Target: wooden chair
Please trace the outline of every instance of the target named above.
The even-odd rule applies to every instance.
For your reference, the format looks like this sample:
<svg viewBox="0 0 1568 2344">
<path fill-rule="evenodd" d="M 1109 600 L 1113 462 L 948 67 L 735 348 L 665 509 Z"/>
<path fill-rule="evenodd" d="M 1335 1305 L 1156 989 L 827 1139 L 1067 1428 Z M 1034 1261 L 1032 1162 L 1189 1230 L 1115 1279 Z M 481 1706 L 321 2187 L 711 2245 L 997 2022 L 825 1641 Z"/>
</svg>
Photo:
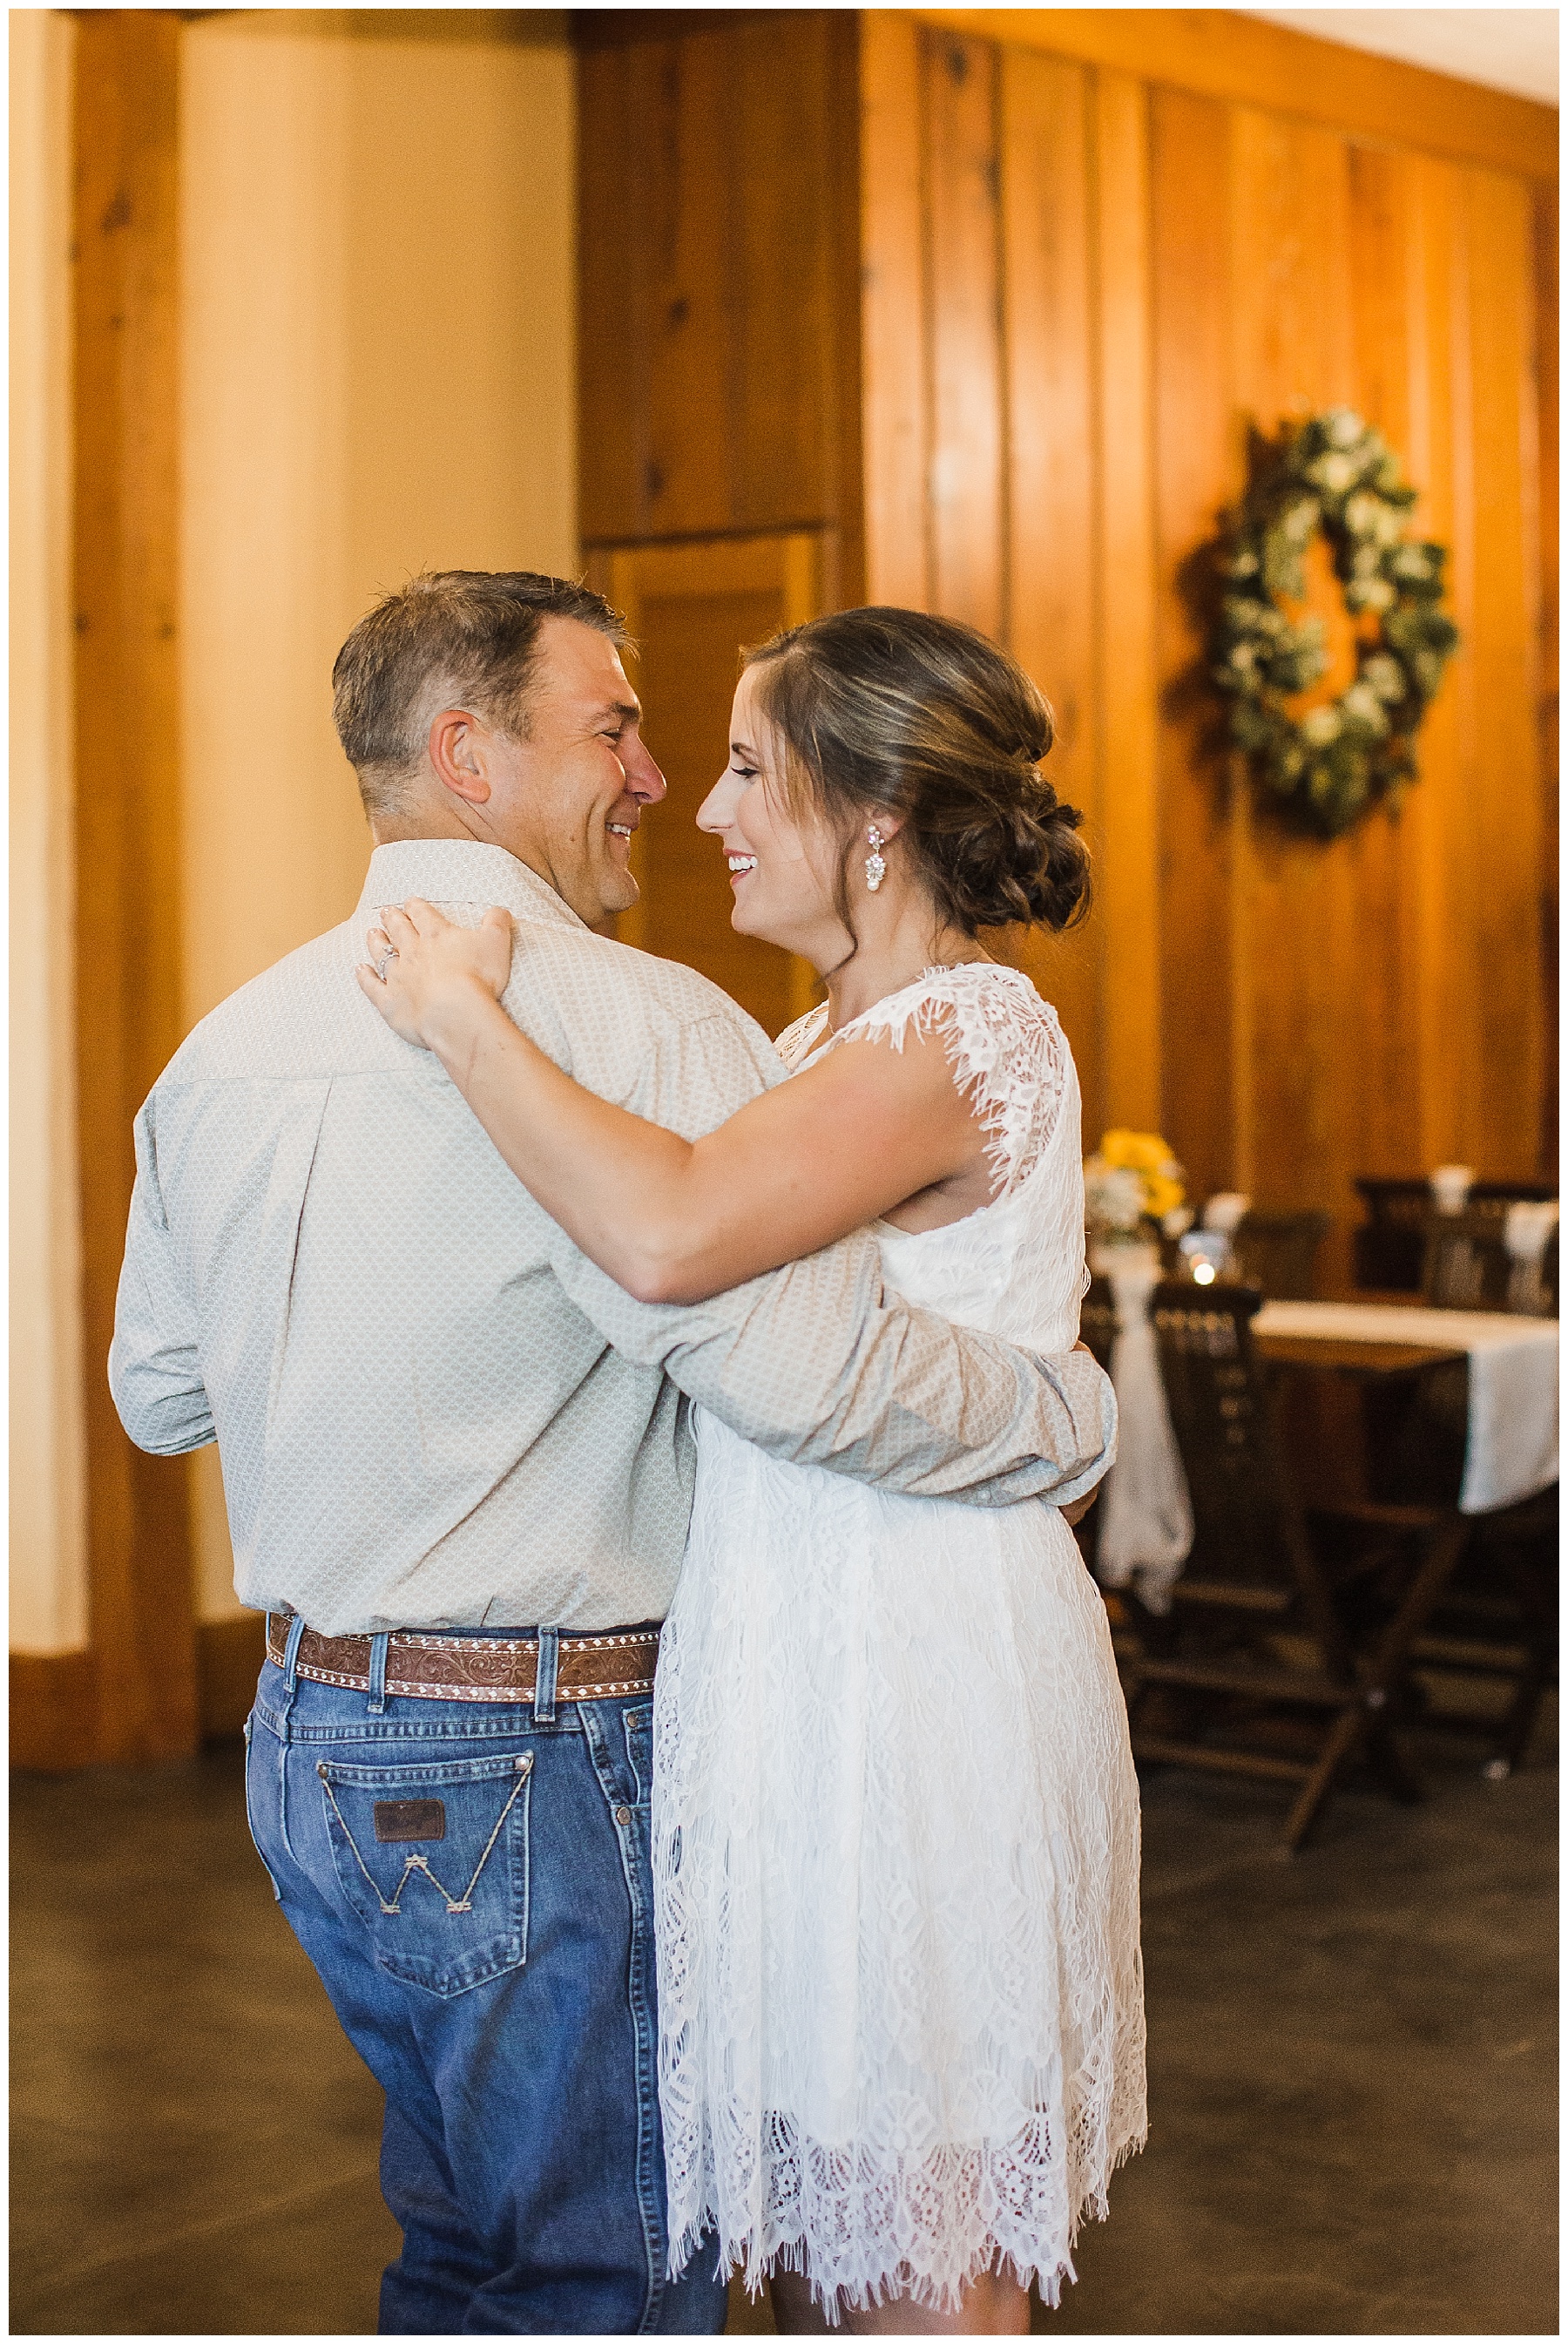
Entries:
<svg viewBox="0 0 1568 2344">
<path fill-rule="evenodd" d="M 1507 1250 L 1504 1235 L 1508 1207 L 1513 1198 L 1473 1197 L 1460 1214 L 1443 1215 L 1429 1211 L 1424 1225 L 1422 1294 L 1429 1307 L 1479 1311 L 1514 1311 L 1523 1315 L 1555 1317 L 1557 1305 L 1557 1231 L 1551 1232 L 1538 1277 L 1532 1265 L 1515 1262 Z"/>
<path fill-rule="evenodd" d="M 1517 1767 L 1532 1737 L 1546 1687 L 1555 1677 L 1558 1639 L 1558 1493 L 1555 1487 L 1516 1505 L 1470 1519 L 1462 1562 L 1412 1655 L 1417 1667 L 1462 1684 L 1464 1679 L 1500 1679 L 1513 1688 L 1504 1709 L 1425 1702 L 1417 1684 L 1409 1694 L 1433 1725 L 1478 1737 L 1487 1748 L 1483 1772 L 1503 1780 Z M 1471 1202 L 1461 1215 L 1427 1217 L 1422 1297 L 1432 1307 L 1554 1316 L 1557 1309 L 1558 1232 L 1552 1232 L 1537 1279 L 1509 1257 L 1503 1236 L 1509 1197 L 1488 1197 Z"/>
<path fill-rule="evenodd" d="M 1080 1313 L 1080 1336 L 1108 1375 L 1111 1371 L 1117 1324 L 1114 1299 L 1108 1280 L 1094 1277 L 1084 1298 Z M 1097 1503 L 1075 1527 L 1075 1534 L 1085 1561 L 1092 1573 L 1096 1562 L 1101 1507 Z M 1120 1591 L 1104 1596 L 1114 1632 L 1124 1624 L 1128 1608 Z"/>
<path fill-rule="evenodd" d="M 1108 1374 L 1111 1369 L 1117 1323 L 1114 1298 L 1108 1280 L 1096 1277 L 1091 1279 L 1081 1308 L 1080 1318 L 1080 1337 Z"/>
<path fill-rule="evenodd" d="M 1558 1492 L 1555 1487 L 1494 1513 L 1464 1517 L 1464 1544 L 1453 1574 L 1411 1650 L 1412 1669 L 1402 1697 L 1412 1720 L 1474 1737 L 1484 1746 L 1483 1772 L 1499 1780 L 1515 1769 L 1530 1742 L 1546 1687 L 1556 1679 Z M 1387 1502 L 1458 1510 L 1470 1403 L 1468 1370 L 1462 1362 L 1433 1368 L 1412 1383 L 1362 1389 L 1360 1441 L 1366 1454 L 1371 1495 Z M 1482 1695 L 1477 1679 L 1510 1682 L 1513 1690 L 1503 1707 Z M 1546 1279 L 1555 1288 L 1555 1262 L 1547 1263 Z"/>
<path fill-rule="evenodd" d="M 1390 1736 L 1390 1708 L 1415 1638 L 1455 1563 L 1465 1531 L 1451 1510 L 1366 1503 L 1307 1519 L 1281 1451 L 1249 1324 L 1261 1299 L 1255 1289 L 1167 1282 L 1156 1288 L 1151 1308 L 1171 1420 L 1191 1489 L 1196 1539 L 1168 1620 L 1154 1622 L 1139 1608 L 1137 1639 L 1120 1652 L 1135 1757 L 1284 1782 L 1298 1786 L 1282 1834 L 1290 1850 L 1302 1846 L 1347 1765 L 1361 1754 L 1394 1795 L 1411 1801 L 1421 1793 Z"/>
<path fill-rule="evenodd" d="M 1315 1264 L 1320 1246 L 1331 1225 L 1331 1216 L 1322 1211 L 1271 1213 L 1249 1210 L 1239 1225 L 1232 1242 L 1238 1278 L 1241 1284 L 1258 1288 L 1266 1299 L 1312 1299 L 1316 1294 Z"/>
<path fill-rule="evenodd" d="M 1367 1222 L 1353 1233 L 1354 1276 L 1359 1288 L 1416 1293 L 1421 1288 L 1426 1224 L 1432 1209 L 1431 1187 L 1423 1177 L 1358 1177 L 1354 1183 L 1368 1213 Z M 1493 1181 L 1476 1183 L 1470 1191 L 1470 1205 L 1548 1200 L 1558 1193 L 1553 1183 Z"/>
<path fill-rule="evenodd" d="M 1431 1726 L 1478 1739 L 1486 1750 L 1482 1771 L 1492 1780 L 1505 1780 L 1520 1765 L 1530 1744 L 1547 1686 L 1556 1681 L 1559 1646 L 1558 1492 L 1555 1488 L 1516 1505 L 1470 1520 L 1464 1552 L 1430 1621 L 1412 1646 L 1412 1667 L 1420 1673 L 1408 1691 L 1412 1712 Z M 1462 1692 L 1466 1680 L 1499 1680 L 1513 1688 L 1504 1706 L 1465 1704 Z M 1428 1671 L 1438 1678 L 1447 1697 L 1434 1701 L 1423 1688 Z"/>
</svg>

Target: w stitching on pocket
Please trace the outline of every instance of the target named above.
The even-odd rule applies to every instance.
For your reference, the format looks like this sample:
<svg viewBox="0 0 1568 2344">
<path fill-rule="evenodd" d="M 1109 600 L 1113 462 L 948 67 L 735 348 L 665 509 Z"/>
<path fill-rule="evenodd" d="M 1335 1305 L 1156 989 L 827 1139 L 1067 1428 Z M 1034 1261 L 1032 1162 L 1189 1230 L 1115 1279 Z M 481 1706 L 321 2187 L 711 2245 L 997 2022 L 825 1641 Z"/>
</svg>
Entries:
<svg viewBox="0 0 1568 2344">
<path fill-rule="evenodd" d="M 533 1769 L 532 1752 L 517 1761 L 517 1779 L 460 1899 L 454 1899 L 421 1854 L 407 1856 L 404 1870 L 391 1901 L 387 1903 L 366 1864 L 355 1837 L 335 1795 L 327 1766 L 319 1762 L 317 1770 L 333 1810 L 357 1865 L 384 1915 L 399 1915 L 401 1895 L 412 1872 L 420 1870 L 442 1895 L 448 1916 L 471 1912 L 474 1890 L 512 1809 Z"/>
<path fill-rule="evenodd" d="M 337 1892 L 368 1934 L 370 1957 L 390 1975 L 446 1998 L 525 1967 L 528 1959 L 529 1807 L 537 1769 L 534 1752 L 514 1749 L 470 1758 L 408 1753 L 409 1763 L 361 1765 L 325 1760 L 314 1762 Z M 411 1798 L 444 1801 L 443 1844 L 434 1849 L 371 1838 L 377 1802 Z M 448 1883 L 431 1868 L 433 1861 L 457 1876 Z"/>
</svg>

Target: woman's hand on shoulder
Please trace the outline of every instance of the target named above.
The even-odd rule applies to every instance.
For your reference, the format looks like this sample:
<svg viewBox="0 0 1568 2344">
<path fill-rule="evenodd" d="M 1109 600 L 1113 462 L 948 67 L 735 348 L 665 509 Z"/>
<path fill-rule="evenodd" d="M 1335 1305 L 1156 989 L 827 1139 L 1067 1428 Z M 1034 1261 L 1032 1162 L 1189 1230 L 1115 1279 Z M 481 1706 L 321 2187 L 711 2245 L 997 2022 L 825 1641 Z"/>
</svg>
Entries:
<svg viewBox="0 0 1568 2344">
<path fill-rule="evenodd" d="M 513 936 L 511 915 L 497 906 L 487 909 L 477 928 L 466 928 L 447 920 L 424 899 L 412 898 L 402 907 L 386 907 L 366 940 L 373 963 L 356 971 L 360 986 L 392 1027 L 406 1040 L 446 1056 L 490 1015 L 509 980 Z"/>
</svg>

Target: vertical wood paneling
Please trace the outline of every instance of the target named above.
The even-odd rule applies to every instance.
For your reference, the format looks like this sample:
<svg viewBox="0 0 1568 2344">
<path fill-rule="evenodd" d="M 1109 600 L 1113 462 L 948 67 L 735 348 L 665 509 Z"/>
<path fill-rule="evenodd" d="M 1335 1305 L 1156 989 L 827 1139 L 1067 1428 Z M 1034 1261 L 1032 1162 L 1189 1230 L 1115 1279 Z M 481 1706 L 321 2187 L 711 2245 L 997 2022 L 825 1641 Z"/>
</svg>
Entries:
<svg viewBox="0 0 1568 2344">
<path fill-rule="evenodd" d="M 1357 1172 L 1408 1172 L 1455 1156 L 1503 1175 L 1536 1168 L 1548 1084 L 1548 807 L 1540 746 L 1551 724 L 1536 528 L 1555 480 L 1542 398 L 1555 301 L 1553 201 L 1500 162 L 1480 127 L 1469 150 L 1454 126 L 1432 153 L 1379 116 L 1278 104 L 1272 86 L 1185 76 L 1172 50 L 1158 77 L 1104 47 L 1053 56 L 1045 31 L 970 15 L 960 28 L 876 10 L 860 17 L 859 346 L 867 594 L 967 617 L 1008 642 L 1054 700 L 1061 722 L 1053 778 L 1089 814 L 1098 903 L 1087 930 L 1016 946 L 1062 1014 L 1082 1071 L 1087 1137 L 1111 1120 L 1164 1127 L 1199 1191 L 1241 1185 L 1267 1206 L 1326 1206 L 1341 1226 L 1322 1266 L 1331 1285 L 1345 1280 Z M 1244 484 L 1246 433 L 1343 401 L 1382 427 L 1422 494 L 1413 525 L 1451 547 L 1452 603 L 1465 642 L 1421 733 L 1421 778 L 1397 817 L 1380 812 L 1332 844 L 1289 831 L 1224 744 L 1223 715 L 1204 679 L 1201 575 L 1220 511 Z M 1328 621 L 1337 668 L 1313 699 L 1348 682 L 1355 636 L 1320 547 L 1309 598 Z"/>
<path fill-rule="evenodd" d="M 1107 1121 L 1155 1129 L 1161 1115 L 1159 836 L 1158 821 L 1147 91 L 1126 75 L 1100 72 L 1095 86 L 1092 205 L 1098 280 L 1093 359 L 1099 427 L 1096 469 L 1101 849 L 1100 898 L 1105 970 L 1105 1027 L 1101 1048 Z"/>
<path fill-rule="evenodd" d="M 1251 825 L 1251 877 L 1246 907 L 1251 961 L 1240 975 L 1251 1008 L 1254 1104 L 1253 1190 L 1261 1204 L 1311 1203 L 1349 1216 L 1354 1082 L 1346 1081 L 1368 1016 L 1356 935 L 1352 860 L 1345 841 L 1331 846 L 1295 835 L 1261 812 Z M 1231 211 L 1234 392 L 1242 413 L 1271 432 L 1286 417 L 1354 400 L 1349 260 L 1349 174 L 1345 143 L 1332 135 L 1239 107 L 1232 116 Z M 1349 677 L 1328 678 L 1337 690 Z"/>
<path fill-rule="evenodd" d="M 1048 769 L 1060 797 L 1086 813 L 1085 834 L 1097 859 L 1101 846 L 1095 648 L 1094 419 L 1090 374 L 1081 360 L 1091 333 L 1088 158 L 1089 76 L 1082 67 L 1011 48 L 1001 56 L 1001 218 L 1008 445 L 1009 648 L 1050 698 L 1059 726 Z M 1060 940 L 1035 933 L 1020 945 L 1021 964 L 1058 1009 L 1079 1066 L 1085 1131 L 1096 1138 L 1105 1121 L 1101 1060 L 1103 923 L 1093 921 Z"/>
<path fill-rule="evenodd" d="M 816 998 L 816 974 L 805 964 L 730 926 L 733 897 L 720 847 L 695 826 L 698 811 L 727 763 L 729 712 L 743 648 L 817 615 L 822 608 L 823 546 L 819 537 L 800 535 L 621 549 L 598 558 L 596 581 L 625 613 L 640 650 L 632 672 L 645 710 L 643 733 L 668 782 L 668 798 L 647 814 L 633 844 L 632 870 L 644 892 L 638 904 L 616 923 L 620 941 L 693 966 L 719 985 L 774 1035 Z"/>
<path fill-rule="evenodd" d="M 1467 689 L 1462 664 L 1451 672 L 1422 728 L 1420 745 L 1421 778 L 1401 816 L 1407 846 L 1407 979 L 1411 1010 L 1405 1036 L 1411 1062 L 1404 1092 L 1412 1110 L 1402 1149 L 1393 1152 L 1386 1169 L 1398 1172 L 1457 1158 L 1459 1146 L 1461 985 L 1468 955 L 1449 902 L 1448 840 L 1461 809 L 1460 718 Z M 1452 165 L 1406 158 L 1409 189 L 1407 272 L 1410 288 L 1407 468 L 1423 492 L 1415 524 L 1436 541 L 1453 548 L 1455 526 L 1455 392 L 1452 359 L 1455 278 L 1452 258 L 1459 176 Z M 1461 624 L 1460 583 L 1450 568 L 1450 587 Z"/>
<path fill-rule="evenodd" d="M 643 528 L 650 534 L 721 525 L 736 518 L 739 493 L 730 412 L 742 360 L 728 332 L 731 242 L 738 232 L 739 193 L 730 176 L 728 128 L 737 99 L 732 44 L 710 34 L 635 50 L 648 108 L 646 139 L 633 142 L 646 158 L 645 197 L 648 206 L 648 458 L 643 484 Z"/>
<path fill-rule="evenodd" d="M 1231 775 L 1206 676 L 1202 618 L 1214 600 L 1215 579 L 1201 554 L 1240 483 L 1242 450 L 1231 391 L 1227 112 L 1217 100 L 1158 89 L 1151 95 L 1153 363 L 1158 557 L 1158 665 L 1165 716 L 1160 732 L 1161 984 L 1166 1034 L 1162 1127 L 1200 1194 L 1246 1184 L 1251 1176 L 1249 1004 L 1234 997 L 1233 973 L 1248 960 L 1233 931 L 1245 912 L 1245 890 L 1232 885 L 1232 864 L 1247 843 L 1228 815 Z"/>
<path fill-rule="evenodd" d="M 656 15 L 579 25 L 581 433 L 582 535 L 588 544 L 836 522 L 843 484 L 842 451 L 858 450 L 858 423 L 842 410 L 859 397 L 858 338 L 843 260 L 853 236 L 857 25 L 828 11 L 783 11 L 766 16 L 680 17 L 667 34 Z M 848 533 L 859 555 L 858 515 Z"/>
<path fill-rule="evenodd" d="M 1474 965 L 1473 856 L 1464 846 L 1466 806 L 1472 802 L 1485 714 L 1478 695 L 1478 671 L 1474 655 L 1478 488 L 1486 470 L 1474 439 L 1473 330 L 1468 212 L 1462 170 L 1451 167 L 1445 174 L 1443 234 L 1435 259 L 1444 279 L 1438 295 L 1445 341 L 1440 361 L 1446 373 L 1452 601 L 1465 649 L 1447 681 L 1453 750 L 1453 786 L 1440 845 L 1448 934 L 1443 946 L 1452 962 L 1445 988 L 1450 1024 L 1442 1042 L 1447 1059 L 1448 1096 L 1444 1103 L 1454 1159 L 1467 1161 L 1473 1104 L 1483 1094 L 1486 1075 L 1480 1050 L 1479 970 Z"/>
<path fill-rule="evenodd" d="M 861 19 L 861 340 L 866 601 L 925 609 L 930 598 L 926 478 L 930 436 L 920 36 L 912 21 L 891 11 L 874 10 Z"/>
<path fill-rule="evenodd" d="M 635 50 L 623 46 L 583 50 L 577 58 L 575 94 L 579 129 L 577 143 L 577 397 L 578 516 L 581 537 L 589 544 L 637 528 L 644 509 L 650 336 L 643 287 L 650 272 L 646 247 L 649 207 L 642 193 L 638 148 L 616 132 L 632 111 Z"/>
<path fill-rule="evenodd" d="M 830 518 L 837 513 L 835 414 L 839 398 L 833 177 L 821 162 L 853 146 L 853 122 L 838 119 L 834 51 L 853 41 L 853 25 L 816 13 L 739 24 L 725 47 L 734 63 L 719 106 L 731 128 L 725 165 L 737 221 L 729 240 L 726 299 L 731 325 L 729 430 L 736 484 L 735 521 L 748 529 L 773 525 L 780 515 L 799 521 Z"/>
<path fill-rule="evenodd" d="M 1466 894 L 1473 906 L 1478 1086 L 1469 1103 L 1468 1161 L 1531 1165 L 1537 1149 L 1544 1063 L 1540 969 L 1541 796 L 1533 774 L 1538 745 L 1537 419 L 1534 406 L 1533 233 L 1528 192 L 1519 182 L 1488 171 L 1464 174 L 1473 445 L 1485 454 L 1475 479 L 1474 603 L 1468 650 L 1479 718 L 1473 743 L 1472 788 L 1452 847 L 1467 871 Z"/>
<path fill-rule="evenodd" d="M 1005 517 L 1001 470 L 1004 419 L 1000 330 L 997 127 L 998 52 L 986 43 L 932 34 L 924 39 L 923 89 L 926 114 L 931 433 L 929 498 L 932 608 L 1000 638 L 1005 631 Z"/>
<path fill-rule="evenodd" d="M 1347 1139 L 1352 1159 L 1348 1171 L 1396 1172 L 1408 1164 L 1420 1124 L 1423 1068 L 1408 1044 L 1413 1023 L 1412 945 L 1418 906 L 1410 881 L 1414 841 L 1403 814 L 1396 821 L 1380 817 L 1360 826 L 1348 843 L 1364 1015 L 1361 1040 L 1363 1077 L 1353 1088 Z M 1414 288 L 1409 259 L 1412 238 L 1412 173 L 1408 157 L 1352 145 L 1349 151 L 1351 290 L 1355 358 L 1355 406 L 1412 465 L 1412 412 L 1416 405 Z"/>
<path fill-rule="evenodd" d="M 176 17 L 118 9 L 83 17 L 78 27 L 75 117 L 75 505 L 78 1069 L 91 1640 L 97 1673 L 99 1758 L 130 1762 L 191 1750 L 197 1733 L 192 1572 L 186 1461 L 145 1457 L 128 1443 L 112 1407 L 105 1374 L 132 1180 L 134 1115 L 181 1036 L 179 731 L 177 612 Z"/>
<path fill-rule="evenodd" d="M 1539 631 L 1540 760 L 1543 816 L 1540 928 L 1543 975 L 1543 999 L 1546 1072 L 1543 1093 L 1538 1159 L 1543 1175 L 1555 1175 L 1558 1158 L 1558 890 L 1559 462 L 1558 450 L 1559 369 L 1557 325 L 1558 240 L 1555 189 L 1533 189 L 1536 352 L 1534 385 L 1538 445 L 1541 619 Z"/>
</svg>

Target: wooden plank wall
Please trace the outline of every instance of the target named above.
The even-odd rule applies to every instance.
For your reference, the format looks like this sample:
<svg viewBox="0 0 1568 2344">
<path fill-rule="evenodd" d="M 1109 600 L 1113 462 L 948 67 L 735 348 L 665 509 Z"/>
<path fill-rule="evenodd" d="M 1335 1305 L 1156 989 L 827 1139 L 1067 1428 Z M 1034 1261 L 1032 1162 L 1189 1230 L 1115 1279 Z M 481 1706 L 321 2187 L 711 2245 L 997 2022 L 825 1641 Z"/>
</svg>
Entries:
<svg viewBox="0 0 1568 2344">
<path fill-rule="evenodd" d="M 1030 965 L 1060 1007 L 1082 1071 L 1088 1141 L 1107 1123 L 1161 1124 L 1201 1192 L 1239 1182 L 1268 1207 L 1325 1207 L 1340 1224 L 1328 1277 L 1344 1278 L 1354 1174 L 1415 1172 L 1447 1157 L 1519 1177 L 1550 1169 L 1547 933 L 1552 884 L 1543 583 L 1554 396 L 1536 377 L 1554 350 L 1553 189 L 1513 172 L 1049 51 L 1047 32 L 1007 43 L 881 11 L 862 17 L 867 599 L 917 601 L 1002 634 L 1051 696 L 1060 719 L 1057 786 L 1086 810 L 1098 867 L 1098 909 L 1076 937 L 1030 946 Z M 1386 429 L 1424 496 L 1415 524 L 1452 547 L 1452 602 L 1465 642 L 1422 738 L 1422 777 L 1398 820 L 1381 814 L 1332 846 L 1283 833 L 1211 741 L 1212 702 L 1198 684 L 1197 556 L 1243 480 L 1247 429 L 1344 401 Z"/>
<path fill-rule="evenodd" d="M 578 15 L 579 146 L 579 526 L 586 549 L 815 529 L 829 532 L 833 581 L 853 601 L 859 592 L 859 451 L 855 218 L 857 95 L 855 20 L 821 10 L 761 15 L 584 11 Z"/>
<path fill-rule="evenodd" d="M 590 575 L 628 614 L 641 653 L 632 671 L 646 708 L 645 735 L 670 789 L 638 836 L 634 863 L 644 901 L 616 924 L 622 941 L 687 962 L 722 985 L 772 1033 L 789 1022 L 809 998 L 809 971 L 729 926 L 732 898 L 718 847 L 695 831 L 695 814 L 725 762 L 739 650 L 821 610 L 861 600 L 857 33 L 853 15 L 818 12 L 584 12 L 578 15 L 580 528 Z"/>
<path fill-rule="evenodd" d="M 166 11 L 106 10 L 80 20 L 76 75 L 75 455 L 77 1052 L 81 1177 L 90 1632 L 96 1694 L 95 1743 L 80 1731 L 75 1756 L 133 1763 L 189 1751 L 198 1739 L 198 1704 L 186 1460 L 143 1456 L 124 1435 L 105 1375 L 135 1165 L 131 1127 L 144 1097 L 181 1037 L 180 816 L 177 610 L 177 15 Z M 60 1763 L 46 1733 L 30 1763 Z"/>
</svg>

